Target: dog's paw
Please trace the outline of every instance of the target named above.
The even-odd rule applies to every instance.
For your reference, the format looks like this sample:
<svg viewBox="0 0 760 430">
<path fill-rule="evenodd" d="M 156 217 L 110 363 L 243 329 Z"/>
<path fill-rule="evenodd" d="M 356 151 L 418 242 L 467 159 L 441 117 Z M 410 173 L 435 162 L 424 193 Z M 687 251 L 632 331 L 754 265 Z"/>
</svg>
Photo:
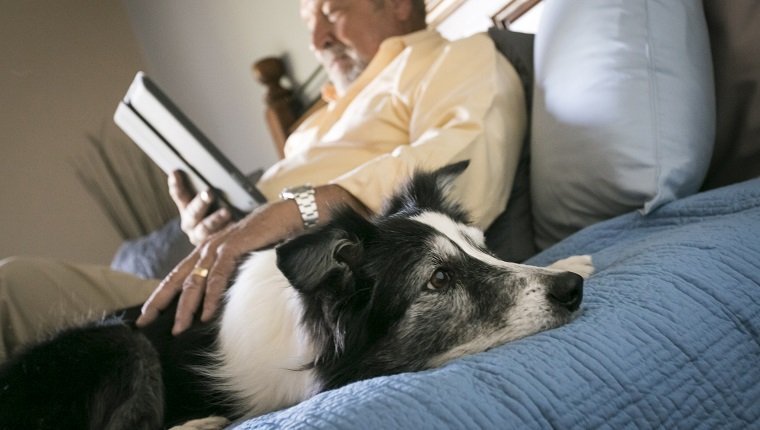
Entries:
<svg viewBox="0 0 760 430">
<path fill-rule="evenodd" d="M 594 268 L 591 255 L 576 255 L 578 256 L 573 256 L 557 261 L 549 266 L 548 267 L 552 269 L 567 271 L 575 273 L 586 279 L 594 273 Z"/>
<path fill-rule="evenodd" d="M 173 427 L 169 430 L 220 430 L 225 428 L 231 422 L 223 417 L 213 416 L 205 418 L 189 421 L 181 425 Z"/>
</svg>

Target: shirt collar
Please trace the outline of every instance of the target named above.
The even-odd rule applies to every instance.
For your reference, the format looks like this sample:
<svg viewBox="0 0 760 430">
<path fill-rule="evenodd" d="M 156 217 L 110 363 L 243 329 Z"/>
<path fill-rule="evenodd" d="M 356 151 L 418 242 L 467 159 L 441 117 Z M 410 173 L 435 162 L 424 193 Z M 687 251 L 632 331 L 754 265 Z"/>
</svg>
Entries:
<svg viewBox="0 0 760 430">
<path fill-rule="evenodd" d="M 367 71 L 379 67 L 384 68 L 387 64 L 407 47 L 422 43 L 433 38 L 441 38 L 440 34 L 435 30 L 427 29 L 423 29 L 414 32 L 399 36 L 394 36 L 386 39 L 382 42 L 376 54 L 370 62 L 365 70 L 359 75 L 354 83 L 363 80 L 362 76 L 367 74 Z M 329 82 L 322 87 L 321 93 L 323 100 L 329 103 L 337 100 L 340 98 L 333 84 Z M 352 84 L 349 89 L 353 86 Z"/>
</svg>

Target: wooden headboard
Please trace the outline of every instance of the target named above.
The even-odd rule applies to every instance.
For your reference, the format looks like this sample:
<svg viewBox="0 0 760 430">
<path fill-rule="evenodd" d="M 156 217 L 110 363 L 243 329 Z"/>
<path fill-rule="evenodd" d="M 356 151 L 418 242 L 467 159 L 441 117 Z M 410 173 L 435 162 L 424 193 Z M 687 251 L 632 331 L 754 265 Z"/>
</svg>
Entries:
<svg viewBox="0 0 760 430">
<path fill-rule="evenodd" d="M 454 38 L 485 30 L 491 26 L 506 28 L 514 23 L 540 2 L 540 0 L 425 0 L 429 27 L 438 28 L 444 36 Z M 305 97 L 304 92 L 283 87 L 282 82 L 288 78 L 285 65 L 281 57 L 266 57 L 255 62 L 252 67 L 254 76 L 266 89 L 265 97 L 266 109 L 265 115 L 267 124 L 278 154 L 282 158 L 284 154 L 283 149 L 287 137 L 310 112 L 322 106 L 323 102 L 319 99 Z M 312 84 L 314 80 L 320 81 L 318 69 L 307 82 Z"/>
</svg>

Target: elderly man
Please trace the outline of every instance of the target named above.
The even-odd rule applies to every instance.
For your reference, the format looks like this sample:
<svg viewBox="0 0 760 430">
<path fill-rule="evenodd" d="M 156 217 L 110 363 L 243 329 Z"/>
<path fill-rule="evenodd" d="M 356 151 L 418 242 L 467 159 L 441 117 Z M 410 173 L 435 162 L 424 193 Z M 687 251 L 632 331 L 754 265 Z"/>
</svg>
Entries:
<svg viewBox="0 0 760 430">
<path fill-rule="evenodd" d="M 38 260 L 15 259 L 0 267 L 0 361 L 19 344 L 34 339 L 52 327 L 141 303 L 148 297 L 137 325 L 147 325 L 175 300 L 179 300 L 173 331 L 176 335 L 189 327 L 197 311 L 204 322 L 213 318 L 237 258 L 252 250 L 274 244 L 330 217 L 331 208 L 344 203 L 370 214 L 379 210 L 384 198 L 417 168 L 431 169 L 469 158 L 470 166 L 454 185 L 453 194 L 471 214 L 475 225 L 486 228 L 506 206 L 518 159 L 526 121 L 523 91 L 516 73 L 483 33 L 451 43 L 426 27 L 424 0 L 301 0 L 301 13 L 311 33 L 311 48 L 326 69 L 331 83 L 322 90 L 328 105 L 311 116 L 286 141 L 285 158 L 266 171 L 258 185 L 270 201 L 233 225 L 221 211 L 202 218 L 208 207 L 208 192 L 194 196 L 174 174 L 169 179 L 170 189 L 183 217 L 183 228 L 198 247 L 157 286 L 156 280 L 141 280 L 101 268 Z"/>
</svg>

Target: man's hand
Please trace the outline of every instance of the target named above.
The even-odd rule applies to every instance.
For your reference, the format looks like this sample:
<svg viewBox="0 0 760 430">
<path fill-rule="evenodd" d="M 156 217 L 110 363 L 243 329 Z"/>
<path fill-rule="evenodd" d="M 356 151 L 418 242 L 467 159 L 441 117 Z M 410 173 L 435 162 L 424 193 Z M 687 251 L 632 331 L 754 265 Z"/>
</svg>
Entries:
<svg viewBox="0 0 760 430">
<path fill-rule="evenodd" d="M 193 245 L 198 246 L 210 236 L 226 227 L 231 222 L 231 213 L 225 208 L 221 208 L 206 216 L 214 199 L 213 193 L 209 189 L 196 194 L 181 171 L 174 171 L 168 177 L 169 192 L 180 213 L 181 227 Z"/>
<path fill-rule="evenodd" d="M 276 202 L 258 208 L 238 223 L 232 224 L 212 235 L 189 255 L 162 281 L 143 306 L 141 316 L 136 322 L 141 328 L 156 319 L 161 311 L 167 308 L 179 294 L 179 300 L 172 332 L 176 335 L 190 327 L 195 313 L 201 308 L 201 321 L 208 322 L 213 318 L 233 272 L 239 259 L 248 252 L 273 244 L 293 234 L 302 226 L 297 209 L 286 204 L 291 202 Z"/>
<path fill-rule="evenodd" d="M 167 308 L 178 295 L 180 295 L 172 331 L 175 336 L 190 327 L 196 312 L 201 309 L 201 321 L 208 322 L 213 318 L 217 311 L 223 295 L 240 259 L 249 252 L 278 243 L 303 230 L 304 226 L 296 203 L 291 200 L 269 203 L 258 208 L 240 221 L 212 235 L 179 264 L 159 285 L 142 308 L 142 315 L 137 321 L 137 325 L 142 327 L 154 321 L 162 310 Z M 371 214 L 363 204 L 342 188 L 335 185 L 316 187 L 316 200 L 321 215 L 320 222 L 328 221 L 333 209 L 338 206 L 349 206 L 366 215 Z"/>
</svg>

